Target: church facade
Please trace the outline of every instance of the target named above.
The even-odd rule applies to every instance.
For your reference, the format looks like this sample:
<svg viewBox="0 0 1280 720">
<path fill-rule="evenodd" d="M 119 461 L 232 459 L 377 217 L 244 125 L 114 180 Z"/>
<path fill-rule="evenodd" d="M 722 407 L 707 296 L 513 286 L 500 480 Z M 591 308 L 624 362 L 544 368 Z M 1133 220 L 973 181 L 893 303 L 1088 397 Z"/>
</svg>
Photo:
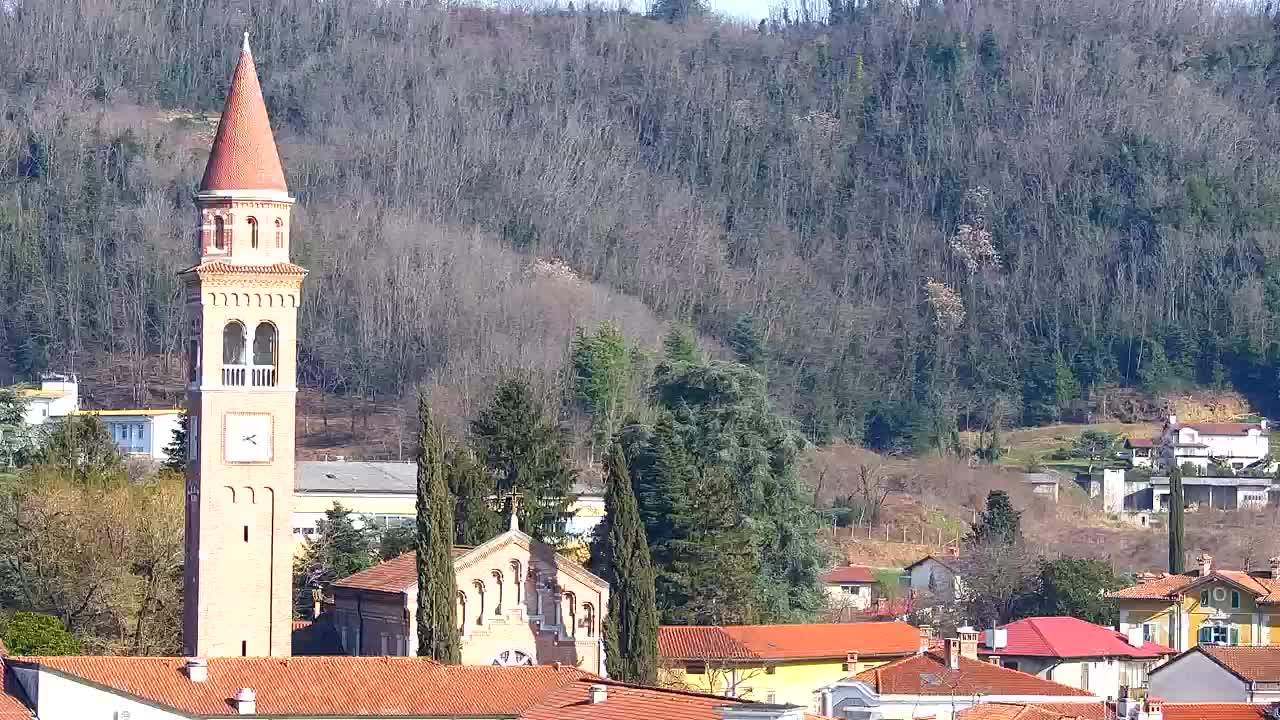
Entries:
<svg viewBox="0 0 1280 720">
<path fill-rule="evenodd" d="M 463 665 L 544 665 L 559 664 L 603 675 L 602 618 L 608 606 L 609 588 L 607 582 L 515 528 L 474 548 L 454 548 L 459 626 Z M 345 654 L 371 656 L 415 655 L 417 651 L 416 625 L 417 593 L 416 555 L 410 552 L 334 583 L 333 622 Z"/>
</svg>

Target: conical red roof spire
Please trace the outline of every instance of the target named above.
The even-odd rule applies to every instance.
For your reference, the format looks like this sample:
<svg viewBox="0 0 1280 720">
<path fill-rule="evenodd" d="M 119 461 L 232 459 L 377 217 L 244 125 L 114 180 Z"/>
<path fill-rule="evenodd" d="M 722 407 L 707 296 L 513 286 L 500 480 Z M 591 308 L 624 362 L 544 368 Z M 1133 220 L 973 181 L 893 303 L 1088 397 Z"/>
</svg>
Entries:
<svg viewBox="0 0 1280 720">
<path fill-rule="evenodd" d="M 227 98 L 200 187 L 202 191 L 227 190 L 261 190 L 286 191 L 286 183 L 274 140 L 254 62 L 248 45 L 248 33 L 245 33 L 244 45 L 232 79 Z"/>
</svg>

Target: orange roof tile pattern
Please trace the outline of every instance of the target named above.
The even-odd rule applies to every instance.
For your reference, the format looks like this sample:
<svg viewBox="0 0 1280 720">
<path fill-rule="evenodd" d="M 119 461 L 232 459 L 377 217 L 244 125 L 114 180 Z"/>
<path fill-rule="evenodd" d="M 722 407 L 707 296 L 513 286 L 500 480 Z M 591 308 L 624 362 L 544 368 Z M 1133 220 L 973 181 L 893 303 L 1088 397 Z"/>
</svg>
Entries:
<svg viewBox="0 0 1280 720">
<path fill-rule="evenodd" d="M 244 686 L 255 689 L 258 715 L 305 716 L 516 716 L 543 700 L 551 693 L 590 675 L 575 668 L 547 666 L 515 667 L 475 666 L 444 666 L 420 657 L 374 657 L 208 658 L 208 680 L 196 684 L 184 674 L 184 658 L 108 657 L 69 656 L 63 657 L 20 658 L 15 661 L 40 665 L 43 669 L 78 678 L 133 697 L 196 716 L 235 716 L 237 712 L 228 701 Z"/>
<path fill-rule="evenodd" d="M 941 695 L 962 694 L 1052 696 L 1090 696 L 1088 692 L 1050 681 L 1028 674 L 965 657 L 959 658 L 959 670 L 951 670 L 944 657 L 934 650 L 858 673 L 853 679 L 867 683 L 880 694 Z"/>
<path fill-rule="evenodd" d="M 1233 703 L 1164 703 L 1162 709 L 1164 720 L 1265 720 L 1267 705 L 1263 704 Z"/>
<path fill-rule="evenodd" d="M 962 710 L 956 714 L 957 720 L 1062 720 L 1063 717 L 1075 719 L 1076 715 L 1031 704 L 1009 703 L 983 703 Z M 1089 703 L 1081 703 L 1082 706 Z"/>
<path fill-rule="evenodd" d="M 272 133 L 254 61 L 250 52 L 246 35 L 245 45 L 231 81 L 224 110 L 219 123 L 200 187 L 200 191 L 229 190 L 258 190 L 287 191 L 286 182 Z"/>
<path fill-rule="evenodd" d="M 1256 423 L 1180 423 L 1172 427 L 1175 429 L 1190 428 L 1203 435 L 1245 435 L 1251 430 L 1261 430 L 1260 424 Z"/>
<path fill-rule="evenodd" d="M 1214 570 L 1208 575 L 1200 576 L 1197 571 L 1181 574 L 1171 574 L 1163 573 L 1156 577 L 1112 593 L 1108 596 L 1113 599 L 1148 600 L 1173 600 L 1179 595 L 1193 590 L 1199 586 L 1217 579 L 1257 595 L 1257 602 L 1264 604 L 1280 603 L 1280 579 L 1234 570 Z"/>
<path fill-rule="evenodd" d="M 389 560 L 384 561 L 370 568 L 333 583 L 335 587 L 391 593 L 403 592 L 417 583 L 416 552 L 410 551 Z M 469 553 L 474 548 L 452 547 L 452 553 L 455 560 Z"/>
<path fill-rule="evenodd" d="M 1100 626 L 1077 618 L 1076 617 L 1029 617 L 1001 626 L 1007 633 L 1005 646 L 994 649 L 980 644 L 980 655 L 1051 657 L 1061 658 L 1102 657 L 1155 658 L 1176 653 L 1173 649 L 1153 642 L 1144 642 L 1139 648 L 1129 644 L 1127 637 L 1111 628 Z"/>
<path fill-rule="evenodd" d="M 652 720 L 656 718 L 679 718 L 683 720 L 720 720 L 714 708 L 730 705 L 747 704 L 742 701 L 719 696 L 675 690 L 635 686 L 606 681 L 594 680 L 571 683 L 550 693 L 548 697 L 519 715 L 521 720 Z M 590 702 L 590 687 L 594 684 L 604 685 L 606 693 L 604 701 L 594 704 Z"/>
<path fill-rule="evenodd" d="M 822 574 L 821 581 L 828 584 L 855 583 L 872 584 L 876 582 L 872 569 L 865 566 L 849 566 L 835 568 Z"/>
<path fill-rule="evenodd" d="M 920 643 L 919 629 L 905 623 L 895 622 L 867 622 L 863 623 L 686 627 L 664 625 L 659 632 L 659 655 L 671 659 L 744 660 L 797 660 L 823 658 L 842 658 L 853 652 L 863 656 L 906 655 L 918 651 Z"/>
<path fill-rule="evenodd" d="M 277 275 L 294 275 L 301 276 L 307 273 L 306 269 L 298 265 L 287 262 L 279 262 L 259 265 L 251 264 L 238 264 L 222 260 L 215 260 L 195 265 L 179 272 L 179 275 L 193 274 L 202 275 L 224 273 L 234 273 L 238 274 L 249 273 Z"/>
<path fill-rule="evenodd" d="M 1280 682 L 1280 646 L 1235 646 L 1199 645 L 1195 648 L 1234 674 L 1247 681 L 1254 682 Z"/>
</svg>

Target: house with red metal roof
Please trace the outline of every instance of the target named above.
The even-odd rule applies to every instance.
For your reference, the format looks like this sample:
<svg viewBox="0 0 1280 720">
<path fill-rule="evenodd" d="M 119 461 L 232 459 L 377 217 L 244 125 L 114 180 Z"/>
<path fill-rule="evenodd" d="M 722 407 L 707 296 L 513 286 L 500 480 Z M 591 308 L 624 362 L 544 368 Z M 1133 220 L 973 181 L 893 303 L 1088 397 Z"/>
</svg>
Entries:
<svg viewBox="0 0 1280 720">
<path fill-rule="evenodd" d="M 814 709 L 814 693 L 821 687 L 853 673 L 918 653 L 922 637 L 916 627 L 900 622 L 728 626 L 664 626 L 659 629 L 658 646 L 660 661 L 659 680 L 664 686 L 709 692 L 758 701 L 789 703 Z"/>
<path fill-rule="evenodd" d="M 1271 645 L 1254 647 L 1206 645 L 1202 644 L 1183 653 L 1151 672 L 1149 682 L 1150 692 L 1168 700 L 1198 702 L 1229 702 L 1270 703 L 1280 701 L 1280 646 Z"/>
<path fill-rule="evenodd" d="M 963 628 L 957 637 L 907 658 L 866 670 L 822 688 L 818 692 L 817 712 L 824 715 L 846 718 L 881 718 L 885 720 L 910 720 L 928 718 L 951 720 L 963 709 L 986 703 L 1019 703 L 1065 705 L 1081 705 L 1083 715 L 1086 706 L 1099 704 L 1103 699 L 1090 692 L 981 660 L 978 656 L 979 633 Z"/>
<path fill-rule="evenodd" d="M 1146 639 L 1140 626 L 1125 633 L 1070 617 L 1030 617 L 984 632 L 978 650 L 979 657 L 1007 668 L 1029 673 L 1110 699 L 1121 697 L 1121 688 L 1145 687 L 1148 671 L 1176 653 L 1172 649 Z"/>
</svg>

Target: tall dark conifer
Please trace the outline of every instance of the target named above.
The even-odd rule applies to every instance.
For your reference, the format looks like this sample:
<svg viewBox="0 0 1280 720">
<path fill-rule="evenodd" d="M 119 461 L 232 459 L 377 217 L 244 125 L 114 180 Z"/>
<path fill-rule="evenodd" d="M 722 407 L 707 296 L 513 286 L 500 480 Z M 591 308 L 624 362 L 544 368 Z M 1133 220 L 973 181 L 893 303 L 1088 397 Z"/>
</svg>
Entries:
<svg viewBox="0 0 1280 720">
<path fill-rule="evenodd" d="M 418 406 L 420 426 L 418 438 L 417 471 L 417 532 L 416 545 L 418 584 L 417 631 L 418 635 L 418 654 L 448 664 L 460 664 L 460 643 L 456 599 L 456 580 L 452 561 L 453 527 L 453 499 L 450 495 L 445 474 L 445 442 L 441 431 L 434 423 L 426 396 L 420 392 Z"/>
<path fill-rule="evenodd" d="M 657 647 L 658 617 L 655 594 L 654 573 L 643 526 L 621 446 L 616 441 L 611 448 L 607 463 L 606 520 L 608 524 L 607 551 L 611 580 L 609 605 L 605 631 L 605 649 L 607 668 L 610 678 L 620 681 L 652 685 L 657 681 Z"/>
<path fill-rule="evenodd" d="M 454 525 L 455 529 L 454 540 L 455 544 L 466 546 L 476 546 L 498 535 L 503 529 L 501 518 L 489 500 L 496 491 L 492 479 L 479 464 L 470 450 L 464 447 L 455 447 L 449 451 L 446 472 L 449 488 L 455 501 Z"/>
<path fill-rule="evenodd" d="M 1170 471 L 1169 482 L 1170 486 L 1169 505 L 1168 537 L 1169 545 L 1169 572 L 1175 574 L 1182 574 L 1185 569 L 1184 534 L 1184 493 L 1181 467 L 1176 466 Z"/>
</svg>

